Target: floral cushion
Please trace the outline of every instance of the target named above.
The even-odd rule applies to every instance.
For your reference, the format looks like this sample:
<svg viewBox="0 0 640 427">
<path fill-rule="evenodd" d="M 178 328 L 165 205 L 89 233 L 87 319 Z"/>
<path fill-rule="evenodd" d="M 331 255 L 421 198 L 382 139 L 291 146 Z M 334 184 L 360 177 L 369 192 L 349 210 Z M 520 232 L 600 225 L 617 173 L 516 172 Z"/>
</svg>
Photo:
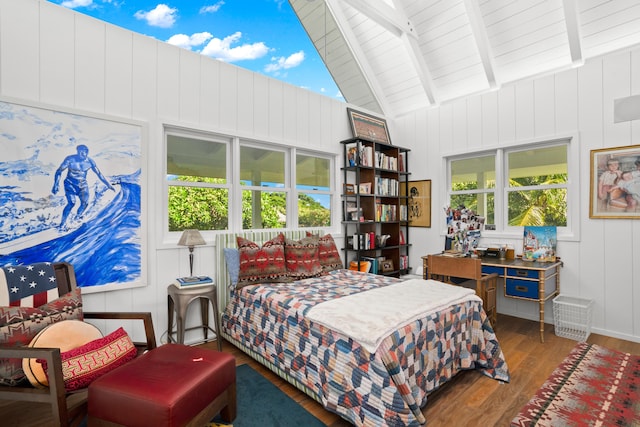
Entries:
<svg viewBox="0 0 640 427">
<path fill-rule="evenodd" d="M 60 321 L 72 319 L 83 320 L 81 291 L 79 288 L 63 296 L 37 308 L 29 307 L 0 307 L 0 345 L 12 347 L 27 346 L 40 331 L 49 325 Z M 26 379 L 22 366 L 22 359 L 15 358 L 0 359 L 0 384 L 14 386 Z"/>
<path fill-rule="evenodd" d="M 286 267 L 289 277 L 295 280 L 313 277 L 320 275 L 323 271 L 319 258 L 319 238 L 316 236 L 310 236 L 297 241 L 285 238 L 285 255 Z"/>
<path fill-rule="evenodd" d="M 240 266 L 238 280 L 238 288 L 248 285 L 260 283 L 279 282 L 287 281 L 288 277 L 285 263 L 284 240 L 284 236 L 281 232 L 279 235 L 264 243 L 261 247 L 254 242 L 239 236 L 237 238 L 237 243 L 239 254 Z"/>
<path fill-rule="evenodd" d="M 318 253 L 319 261 L 323 269 L 323 272 L 327 273 L 334 270 L 343 268 L 343 266 L 341 258 L 334 240 L 331 234 L 327 234 L 319 237 L 319 251 Z M 307 236 L 312 236 L 313 234 L 307 231 Z"/>
<path fill-rule="evenodd" d="M 121 327 L 105 337 L 97 339 L 72 350 L 61 353 L 63 376 L 65 383 L 65 388 L 67 392 L 87 387 L 92 381 L 126 363 L 136 357 L 137 349 L 125 330 Z M 48 367 L 46 361 L 42 359 L 38 359 L 44 371 L 48 374 Z"/>
</svg>

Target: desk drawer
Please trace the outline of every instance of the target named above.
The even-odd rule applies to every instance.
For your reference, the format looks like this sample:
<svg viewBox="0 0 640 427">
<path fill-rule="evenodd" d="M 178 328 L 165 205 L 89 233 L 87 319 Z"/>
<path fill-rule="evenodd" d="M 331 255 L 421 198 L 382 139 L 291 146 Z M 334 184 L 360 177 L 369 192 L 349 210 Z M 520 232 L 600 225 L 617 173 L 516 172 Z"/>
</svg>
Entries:
<svg viewBox="0 0 640 427">
<path fill-rule="evenodd" d="M 538 293 L 539 289 L 539 282 L 537 281 L 520 280 L 508 278 L 505 284 L 505 292 L 507 296 L 513 296 L 533 299 L 537 300 L 539 295 Z"/>
<path fill-rule="evenodd" d="M 540 270 L 511 268 L 507 268 L 507 276 L 518 278 L 538 279 L 540 274 Z"/>
<path fill-rule="evenodd" d="M 505 271 L 504 267 L 488 266 L 482 266 L 482 273 L 485 274 L 489 274 L 496 273 L 501 276 L 503 276 Z"/>
</svg>

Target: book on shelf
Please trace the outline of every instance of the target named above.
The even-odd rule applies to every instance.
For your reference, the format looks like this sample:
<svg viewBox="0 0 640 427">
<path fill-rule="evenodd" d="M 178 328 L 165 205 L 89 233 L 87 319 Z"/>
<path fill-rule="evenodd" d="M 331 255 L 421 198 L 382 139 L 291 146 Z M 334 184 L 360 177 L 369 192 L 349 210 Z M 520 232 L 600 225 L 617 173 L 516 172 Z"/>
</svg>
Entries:
<svg viewBox="0 0 640 427">
<path fill-rule="evenodd" d="M 361 261 L 365 261 L 369 262 L 371 266 L 369 270 L 370 274 L 371 273 L 377 274 L 379 271 L 379 265 L 378 258 L 376 257 L 370 257 L 362 256 L 360 257 Z"/>
<path fill-rule="evenodd" d="M 206 276 L 191 276 L 187 277 L 183 277 L 175 279 L 180 287 L 189 287 L 199 285 L 208 285 L 213 283 L 213 281 L 210 277 Z"/>
</svg>

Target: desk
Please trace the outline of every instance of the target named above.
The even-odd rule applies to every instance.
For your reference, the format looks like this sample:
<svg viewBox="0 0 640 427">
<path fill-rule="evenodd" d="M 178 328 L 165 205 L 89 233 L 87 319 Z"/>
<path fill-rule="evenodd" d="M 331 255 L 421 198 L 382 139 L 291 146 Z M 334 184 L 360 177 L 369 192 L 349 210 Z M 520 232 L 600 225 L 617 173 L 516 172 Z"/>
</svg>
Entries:
<svg viewBox="0 0 640 427">
<path fill-rule="evenodd" d="M 544 343 L 544 303 L 560 293 L 560 269 L 563 265 L 561 261 L 551 262 L 528 262 L 519 258 L 501 260 L 497 258 L 483 257 L 482 262 L 482 272 L 487 274 L 496 273 L 504 280 L 504 297 L 539 302 L 540 341 Z M 426 277 L 427 271 L 427 257 L 423 255 L 423 276 Z"/>
</svg>

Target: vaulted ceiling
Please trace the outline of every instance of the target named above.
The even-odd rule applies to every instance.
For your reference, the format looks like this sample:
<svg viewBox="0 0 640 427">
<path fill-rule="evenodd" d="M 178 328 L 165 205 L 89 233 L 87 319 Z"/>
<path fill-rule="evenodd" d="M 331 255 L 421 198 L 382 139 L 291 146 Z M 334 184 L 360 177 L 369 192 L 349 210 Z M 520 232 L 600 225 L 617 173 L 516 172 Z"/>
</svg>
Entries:
<svg viewBox="0 0 640 427">
<path fill-rule="evenodd" d="M 618 50 L 640 45 L 640 1 L 636 0 L 288 0 L 348 103 L 390 117 L 396 117 L 415 110 L 473 94 L 489 91 L 508 83 L 582 65 L 585 60 Z"/>
</svg>

